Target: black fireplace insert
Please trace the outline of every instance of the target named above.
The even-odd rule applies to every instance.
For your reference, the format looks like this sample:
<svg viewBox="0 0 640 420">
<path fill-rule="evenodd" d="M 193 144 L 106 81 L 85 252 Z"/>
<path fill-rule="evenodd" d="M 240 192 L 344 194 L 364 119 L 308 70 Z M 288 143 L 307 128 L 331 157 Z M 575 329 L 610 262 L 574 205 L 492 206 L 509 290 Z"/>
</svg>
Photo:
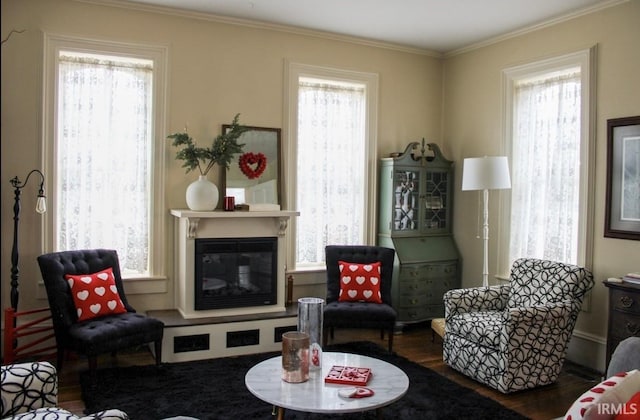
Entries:
<svg viewBox="0 0 640 420">
<path fill-rule="evenodd" d="M 195 239 L 195 310 L 205 310 L 255 306 L 277 305 L 277 237 L 265 237 L 263 238 L 223 238 Z"/>
</svg>

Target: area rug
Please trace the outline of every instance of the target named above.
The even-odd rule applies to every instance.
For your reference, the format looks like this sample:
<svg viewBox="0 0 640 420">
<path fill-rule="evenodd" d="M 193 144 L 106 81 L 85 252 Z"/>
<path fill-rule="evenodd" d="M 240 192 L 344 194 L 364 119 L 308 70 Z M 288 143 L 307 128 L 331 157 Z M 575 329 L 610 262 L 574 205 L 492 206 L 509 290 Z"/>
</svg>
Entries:
<svg viewBox="0 0 640 420">
<path fill-rule="evenodd" d="M 92 389 L 88 372 L 81 373 L 82 396 L 87 414 L 110 408 L 117 408 L 126 412 L 132 420 L 157 420 L 177 416 L 188 416 L 203 420 L 232 419 L 236 420 L 255 419 L 271 419 L 272 407 L 254 396 L 246 389 L 244 382 L 245 373 L 255 364 L 279 353 L 262 353 L 262 354 L 169 364 L 165 364 L 158 368 L 154 366 L 139 366 L 97 370 L 97 385 Z M 493 419 L 525 419 L 525 417 L 470 389 L 463 387 L 431 370 L 395 354 L 388 354 L 385 349 L 372 342 L 362 341 L 328 346 L 325 351 L 349 352 L 379 358 L 395 365 L 404 371 L 411 381 L 407 395 L 382 410 L 386 419 Z M 286 410 L 286 420 L 365 419 L 376 419 L 376 410 L 355 414 L 331 415 L 304 413 Z"/>
</svg>

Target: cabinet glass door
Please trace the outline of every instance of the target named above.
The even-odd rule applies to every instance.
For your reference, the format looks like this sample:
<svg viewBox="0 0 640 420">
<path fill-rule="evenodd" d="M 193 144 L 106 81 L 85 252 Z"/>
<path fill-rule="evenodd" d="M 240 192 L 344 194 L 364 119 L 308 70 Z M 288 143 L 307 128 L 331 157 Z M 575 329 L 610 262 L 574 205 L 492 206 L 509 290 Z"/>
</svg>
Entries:
<svg viewBox="0 0 640 420">
<path fill-rule="evenodd" d="M 443 230 L 448 229 L 448 204 L 449 200 L 448 191 L 448 172 L 427 171 L 425 182 L 425 194 L 423 227 L 426 231 Z"/>
<path fill-rule="evenodd" d="M 398 231 L 414 231 L 418 229 L 419 213 L 419 196 L 420 186 L 419 171 L 398 168 L 394 170 L 394 180 L 393 184 L 394 194 L 393 223 L 393 230 Z"/>
</svg>

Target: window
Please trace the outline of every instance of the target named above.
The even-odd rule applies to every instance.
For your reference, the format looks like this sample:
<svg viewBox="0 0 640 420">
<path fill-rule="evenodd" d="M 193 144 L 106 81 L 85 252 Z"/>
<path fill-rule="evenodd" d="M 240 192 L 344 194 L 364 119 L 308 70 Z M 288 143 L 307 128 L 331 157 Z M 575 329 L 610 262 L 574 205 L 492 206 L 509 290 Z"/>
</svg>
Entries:
<svg viewBox="0 0 640 420">
<path fill-rule="evenodd" d="M 374 240 L 372 233 L 375 219 L 376 157 L 375 103 L 377 96 L 377 75 L 291 64 L 289 68 L 289 123 L 290 131 L 289 156 L 296 156 L 288 170 L 294 175 L 286 178 L 291 181 L 286 191 L 295 192 L 290 195 L 293 206 L 300 214 L 294 222 L 295 241 L 293 262 L 296 268 L 324 268 L 324 247 L 329 244 L 369 244 Z"/>
<path fill-rule="evenodd" d="M 131 47 L 114 44 L 91 42 L 61 37 L 47 36 L 46 101 L 47 112 L 45 162 L 51 200 L 54 207 L 47 226 L 49 249 L 56 251 L 95 248 L 117 249 L 123 275 L 130 277 L 150 277 L 162 272 L 163 251 L 153 238 L 162 236 L 162 218 L 155 213 L 163 208 L 162 157 L 163 147 L 156 147 L 155 133 L 163 128 L 163 112 L 160 106 L 164 69 L 162 50 Z"/>
<path fill-rule="evenodd" d="M 511 69 L 505 70 L 507 115 L 506 146 L 510 159 L 512 185 L 509 202 L 505 204 L 506 232 L 501 238 L 500 247 L 508 257 L 499 262 L 499 268 L 506 272 L 514 260 L 521 257 L 546 259 L 581 265 L 590 265 L 590 246 L 592 210 L 590 204 L 592 147 L 590 118 L 591 114 L 591 50 Z"/>
</svg>

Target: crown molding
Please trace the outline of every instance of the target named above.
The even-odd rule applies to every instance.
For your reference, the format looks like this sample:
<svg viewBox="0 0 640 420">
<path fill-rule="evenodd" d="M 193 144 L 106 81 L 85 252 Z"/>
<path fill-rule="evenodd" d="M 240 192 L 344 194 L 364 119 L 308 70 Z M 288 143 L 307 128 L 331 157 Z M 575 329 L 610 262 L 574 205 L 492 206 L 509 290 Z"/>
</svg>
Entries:
<svg viewBox="0 0 640 420">
<path fill-rule="evenodd" d="M 475 50 L 507 40 L 514 38 L 565 22 L 573 19 L 593 13 L 628 2 L 631 0 L 611 0 L 591 6 L 551 19 L 514 31 L 505 34 L 490 38 L 486 40 L 444 53 L 442 57 L 448 58 Z"/>
<path fill-rule="evenodd" d="M 175 8 L 138 3 L 126 0 L 71 0 L 77 2 L 109 7 L 116 7 L 131 10 L 162 14 L 186 18 L 196 19 L 225 24 L 241 26 L 257 29 L 262 29 L 318 38 L 361 45 L 370 47 L 387 49 L 407 53 L 442 58 L 443 54 L 435 51 L 409 46 L 346 35 L 286 25 L 276 24 L 246 19 L 231 17 L 208 13 L 191 11 Z"/>
</svg>

